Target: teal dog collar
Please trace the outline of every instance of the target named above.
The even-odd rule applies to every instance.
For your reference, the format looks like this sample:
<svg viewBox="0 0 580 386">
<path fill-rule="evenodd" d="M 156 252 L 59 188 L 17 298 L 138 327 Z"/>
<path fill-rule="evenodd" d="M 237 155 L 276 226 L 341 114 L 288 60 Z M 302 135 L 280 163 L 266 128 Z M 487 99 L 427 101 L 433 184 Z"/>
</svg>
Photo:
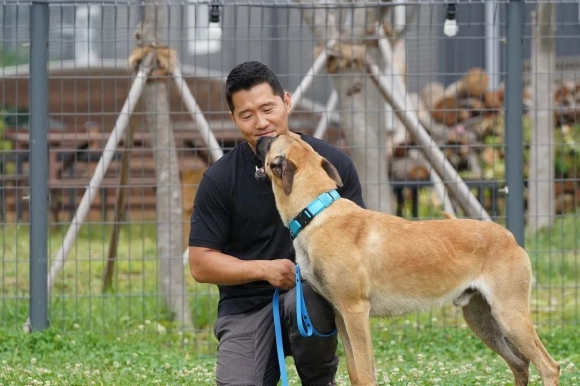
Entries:
<svg viewBox="0 0 580 386">
<path fill-rule="evenodd" d="M 291 221 L 289 227 L 291 239 L 294 239 L 303 228 L 318 214 L 328 207 L 341 196 L 339 194 L 335 189 L 331 190 L 331 191 L 321 194 L 296 216 L 296 218 Z"/>
</svg>

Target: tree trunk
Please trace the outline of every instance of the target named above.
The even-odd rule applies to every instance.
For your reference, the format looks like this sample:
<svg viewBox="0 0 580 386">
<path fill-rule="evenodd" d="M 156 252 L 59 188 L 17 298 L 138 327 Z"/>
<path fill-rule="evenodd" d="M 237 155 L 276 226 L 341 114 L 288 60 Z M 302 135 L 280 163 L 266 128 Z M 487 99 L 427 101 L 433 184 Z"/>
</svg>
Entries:
<svg viewBox="0 0 580 386">
<path fill-rule="evenodd" d="M 192 328 L 191 313 L 187 302 L 182 253 L 183 234 L 182 221 L 182 194 L 180 176 L 177 155 L 171 122 L 168 95 L 168 86 L 165 79 L 154 79 L 146 84 L 141 98 L 146 112 L 146 123 L 151 134 L 155 162 L 156 184 L 157 246 L 157 250 L 159 262 L 159 278 L 162 292 L 175 322 L 178 327 Z M 146 46 L 163 42 L 167 15 L 167 5 L 148 0 L 145 7 L 143 24 L 140 36 L 142 45 Z"/>
<path fill-rule="evenodd" d="M 366 34 L 369 27 L 373 28 L 378 17 L 375 10 L 371 10 L 361 7 L 354 7 L 350 9 L 327 9 L 305 8 L 302 12 L 303 19 L 311 27 L 313 34 L 321 46 L 326 46 L 328 40 L 339 37 L 350 44 L 338 45 L 338 55 L 346 55 L 346 61 L 337 60 L 327 65 L 327 69 L 332 67 L 334 87 L 338 94 L 338 110 L 340 114 L 340 124 L 344 131 L 354 163 L 357 169 L 363 190 L 363 197 L 368 208 L 392 214 L 394 212 L 391 187 L 389 182 L 386 152 L 386 126 L 387 118 L 385 114 L 384 101 L 374 85 L 362 68 L 349 65 L 355 55 L 355 48 L 364 48 Z M 376 56 L 378 51 L 376 48 L 367 48 L 365 53 Z M 304 0 L 305 4 L 314 0 Z"/>
<path fill-rule="evenodd" d="M 385 108 L 373 84 L 368 78 L 356 71 L 341 71 L 341 76 L 334 78 L 334 84 L 339 96 L 340 121 L 350 148 L 351 155 L 358 172 L 363 190 L 363 196 L 367 208 L 387 213 L 393 213 L 391 191 L 387 172 L 386 143 L 387 132 L 384 125 L 386 121 L 380 109 Z M 369 105 L 370 100 L 378 102 L 373 106 Z"/>
<path fill-rule="evenodd" d="M 555 171 L 553 145 L 554 126 L 553 117 L 553 81 L 551 77 L 555 72 L 555 40 L 556 26 L 555 21 L 556 5 L 549 3 L 539 3 L 537 7 L 537 11 L 532 14 L 532 21 L 534 21 L 531 57 L 532 67 L 532 84 L 534 109 L 532 115 L 532 129 L 530 141 L 528 196 L 528 229 L 533 232 L 545 227 L 550 227 L 553 223 L 555 207 L 554 202 L 554 175 Z"/>
</svg>

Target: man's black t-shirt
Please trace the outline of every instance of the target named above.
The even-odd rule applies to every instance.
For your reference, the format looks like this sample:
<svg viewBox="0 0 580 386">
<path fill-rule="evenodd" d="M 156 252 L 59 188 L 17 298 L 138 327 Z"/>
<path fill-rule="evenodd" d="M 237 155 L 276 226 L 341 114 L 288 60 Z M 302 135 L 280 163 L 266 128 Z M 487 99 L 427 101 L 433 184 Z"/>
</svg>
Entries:
<svg viewBox="0 0 580 386">
<path fill-rule="evenodd" d="M 276 207 L 273 192 L 269 180 L 257 181 L 254 176 L 257 167 L 261 167 L 262 163 L 256 156 L 247 142 L 242 142 L 205 171 L 196 194 L 191 222 L 189 245 L 214 249 L 243 260 L 259 260 L 288 259 L 294 261 L 294 251 L 289 231 L 283 224 Z M 220 298 L 218 306 L 218 316 L 240 313 L 260 308 L 271 302 L 275 288 L 266 281 L 259 281 L 241 285 L 229 286 L 219 286 Z M 324 141 L 302 134 L 301 138 L 311 145 L 318 153 L 329 160 L 337 169 L 343 182 L 343 187 L 337 189 L 342 197 L 347 198 L 364 207 L 361 188 L 358 176 L 351 159 L 346 153 Z"/>
</svg>

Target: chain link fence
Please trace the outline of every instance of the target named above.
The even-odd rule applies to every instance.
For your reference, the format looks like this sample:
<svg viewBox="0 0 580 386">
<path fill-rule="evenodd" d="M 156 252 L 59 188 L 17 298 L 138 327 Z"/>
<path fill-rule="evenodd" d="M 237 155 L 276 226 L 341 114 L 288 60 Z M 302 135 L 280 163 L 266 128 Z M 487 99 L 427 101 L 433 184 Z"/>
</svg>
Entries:
<svg viewBox="0 0 580 386">
<path fill-rule="evenodd" d="M 169 2 L 109 1 L 43 2 L 7 1 L 0 3 L 0 214 L 1 218 L 0 325 L 4 328 L 42 328 L 46 323 L 64 331 L 80 327 L 105 334 L 158 334 L 161 338 L 192 346 L 197 354 L 213 354 L 215 345 L 212 329 L 218 299 L 216 286 L 195 283 L 189 273 L 186 252 L 193 198 L 203 171 L 243 139 L 229 119 L 223 83 L 229 70 L 241 61 L 260 60 L 272 68 L 294 99 L 289 128 L 320 137 L 344 149 L 355 160 L 368 207 L 412 219 L 441 218 L 444 210 L 460 216 L 492 220 L 507 226 L 530 254 L 535 276 L 532 299 L 534 321 L 541 326 L 579 325 L 580 259 L 578 254 L 580 185 L 580 11 L 578 2 L 431 1 L 355 2 L 218 1 Z M 447 307 L 437 312 L 375 322 L 376 329 L 459 326 L 464 322 L 455 307 Z"/>
</svg>

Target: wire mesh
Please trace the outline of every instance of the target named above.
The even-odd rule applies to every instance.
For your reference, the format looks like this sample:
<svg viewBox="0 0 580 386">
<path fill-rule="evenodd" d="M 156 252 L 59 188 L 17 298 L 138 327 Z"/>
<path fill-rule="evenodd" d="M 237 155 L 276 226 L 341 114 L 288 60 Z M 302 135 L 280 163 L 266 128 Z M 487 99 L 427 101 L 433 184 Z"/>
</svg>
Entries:
<svg viewBox="0 0 580 386">
<path fill-rule="evenodd" d="M 181 254 L 172 257 L 184 279 L 177 302 L 186 303 L 192 323 L 174 319 L 161 278 L 160 235 L 182 239 L 181 252 L 186 249 L 193 200 L 202 172 L 214 162 L 216 149 L 208 145 L 211 136 L 201 130 L 207 124 L 221 151 L 228 152 L 243 139 L 229 119 L 222 86 L 228 71 L 239 62 L 258 59 L 272 68 L 295 100 L 289 128 L 321 137 L 345 150 L 354 158 L 369 207 L 413 219 L 441 218 L 441 210 L 454 211 L 458 216 L 471 217 L 445 187 L 464 183 L 478 204 L 476 212 L 506 225 L 505 157 L 511 146 L 505 143 L 506 60 L 511 53 L 506 51 L 506 1 L 454 1 L 459 29 L 455 37 L 443 34 L 450 1 L 429 1 L 333 3 L 260 2 L 158 2 L 160 29 L 156 44 L 174 49 L 179 59 L 177 66 L 183 77 L 175 83 L 170 74 L 161 74 L 162 80 L 144 85 L 148 97 L 136 99 L 134 112 L 129 116 L 124 109 L 135 81 L 136 69 L 128 65 L 137 45 L 136 34 L 147 34 L 137 26 L 150 10 L 139 1 L 50 2 L 49 9 L 49 197 L 49 268 L 54 267 L 71 226 L 79 230 L 54 281 L 48 307 L 51 326 L 64 330 L 83 328 L 109 334 L 153 334 L 194 347 L 197 354 L 212 354 L 216 344 L 211 330 L 218 302 L 215 286 L 195 283 Z M 579 325 L 579 153 L 580 54 L 578 2 L 561 0 L 557 2 L 525 1 L 523 113 L 526 243 L 536 278 L 532 292 L 533 320 L 539 324 Z M 0 322 L 4 328 L 21 328 L 28 315 L 29 287 L 29 110 L 29 1 L 0 3 L 1 176 L 0 197 L 2 250 Z M 159 157 L 175 152 L 180 181 L 169 184 L 170 190 L 181 192 L 181 212 L 169 224 L 158 221 L 158 208 L 171 198 L 161 196 L 155 170 Z M 458 308 L 448 307 L 439 311 L 374 322 L 377 333 L 387 328 L 462 326 Z M 444 180 L 426 159 L 438 148 L 461 179 Z M 387 103 L 360 60 L 368 59 L 377 65 L 383 86 L 392 92 L 397 106 Z M 412 117 L 434 140 L 427 147 L 410 135 L 400 116 Z M 123 115 L 129 123 L 116 140 L 109 166 L 98 162 L 107 154 L 106 144 Z M 91 202 L 84 220 L 71 224 L 85 194 Z M 180 90 L 189 89 L 202 114 L 192 114 Z M 209 23 L 209 9 L 217 4 L 221 13 L 219 23 Z M 165 117 L 171 130 L 150 131 L 149 127 Z M 92 189 L 86 187 L 99 172 L 103 177 Z M 337 36 L 340 42 L 327 51 L 324 47 Z M 168 113 L 149 108 L 166 104 Z"/>
</svg>

